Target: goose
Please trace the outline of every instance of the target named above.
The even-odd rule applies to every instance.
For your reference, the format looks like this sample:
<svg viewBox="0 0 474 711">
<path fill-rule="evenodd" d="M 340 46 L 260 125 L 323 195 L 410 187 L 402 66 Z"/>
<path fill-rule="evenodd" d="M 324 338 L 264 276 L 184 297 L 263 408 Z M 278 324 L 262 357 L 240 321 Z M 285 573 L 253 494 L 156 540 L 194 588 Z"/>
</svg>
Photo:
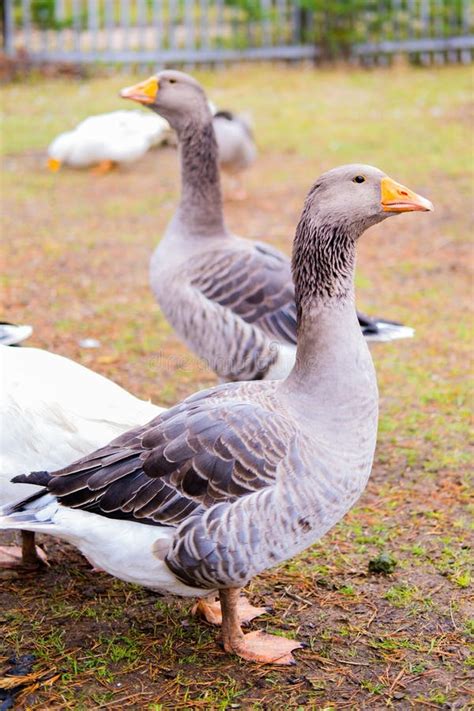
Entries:
<svg viewBox="0 0 474 711">
<path fill-rule="evenodd" d="M 250 661 L 286 664 L 294 662 L 292 653 L 301 643 L 259 631 L 243 634 L 240 613 L 240 590 L 256 575 L 301 552 L 322 537 L 351 508 L 364 490 L 372 467 L 378 420 L 378 390 L 371 356 L 359 326 L 354 305 L 355 243 L 367 228 L 397 213 L 433 210 L 433 204 L 369 165 L 345 165 L 323 174 L 309 191 L 295 234 L 293 261 L 298 338 L 295 366 L 283 380 L 224 383 L 194 394 L 149 422 L 122 435 L 101 449 L 56 472 L 39 471 L 18 476 L 13 481 L 41 485 L 43 489 L 0 511 L 0 529 L 24 528 L 57 536 L 75 544 L 93 564 L 119 578 L 166 593 L 199 598 L 202 606 L 217 604 L 205 599 L 218 591 L 224 649 Z"/>
<path fill-rule="evenodd" d="M 90 116 L 76 126 L 74 130 L 62 133 L 54 139 L 48 148 L 48 166 L 51 171 L 57 172 L 63 164 L 76 168 L 83 168 L 96 165 L 95 173 L 105 173 L 115 165 L 134 162 L 143 156 L 150 148 L 166 141 L 170 131 L 167 121 L 158 116 L 153 116 L 140 111 L 121 110 L 109 113 Z"/>
<path fill-rule="evenodd" d="M 215 371 L 222 380 L 278 379 L 287 376 L 295 362 L 296 348 L 296 306 L 289 259 L 269 244 L 247 240 L 230 233 L 224 224 L 215 134 L 205 94 L 200 84 L 188 74 L 166 69 L 140 84 L 123 89 L 120 96 L 144 105 L 166 118 L 178 135 L 181 155 L 181 201 L 151 259 L 150 280 L 153 292 L 164 314 L 184 342 Z M 413 330 L 383 322 L 371 322 L 362 327 L 370 339 L 378 338 L 382 340 L 412 334 Z"/>
<path fill-rule="evenodd" d="M 254 139 L 251 118 L 245 113 L 238 114 L 225 110 L 218 110 L 213 117 L 213 126 L 218 149 L 218 159 L 221 170 L 230 174 L 237 183 L 232 195 L 236 199 L 243 199 L 247 196 L 240 179 L 240 173 L 248 168 L 256 161 L 257 151 Z"/>
<path fill-rule="evenodd" d="M 218 147 L 219 163 L 222 169 L 232 174 L 246 169 L 252 165 L 256 158 L 257 153 L 253 133 L 251 120 L 247 114 L 239 114 L 226 110 L 217 110 L 213 117 L 213 127 Z"/>
<path fill-rule="evenodd" d="M 38 348 L 10 348 L 0 344 L 0 479 L 0 504 L 22 497 L 24 487 L 10 482 L 12 474 L 39 467 L 54 469 L 64 466 L 74 459 L 87 454 L 134 426 L 145 423 L 161 412 L 161 408 L 135 397 L 110 380 L 65 357 Z M 33 536 L 25 534 L 22 538 L 22 550 L 16 547 L 0 546 L 0 566 L 14 567 L 19 564 L 34 566 L 40 564 L 41 551 L 36 549 Z"/>
</svg>

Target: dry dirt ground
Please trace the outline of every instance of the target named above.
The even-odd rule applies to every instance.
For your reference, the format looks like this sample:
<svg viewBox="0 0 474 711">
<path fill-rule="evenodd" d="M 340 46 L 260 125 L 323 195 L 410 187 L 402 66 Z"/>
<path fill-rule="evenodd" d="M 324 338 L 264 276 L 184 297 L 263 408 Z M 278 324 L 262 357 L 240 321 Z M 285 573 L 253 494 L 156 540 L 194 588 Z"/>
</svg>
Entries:
<svg viewBox="0 0 474 711">
<path fill-rule="evenodd" d="M 359 505 L 324 539 L 296 559 L 255 579 L 248 591 L 253 601 L 272 609 L 252 627 L 282 632 L 305 642 L 294 668 L 257 667 L 227 655 L 219 648 L 217 630 L 191 617 L 189 602 L 164 598 L 92 571 L 80 555 L 65 545 L 43 539 L 52 565 L 39 575 L 2 579 L 0 668 L 6 673 L 2 685 L 14 687 L 17 709 L 317 709 L 468 709 L 473 686 L 468 641 L 473 632 L 469 542 L 472 536 L 472 506 L 469 512 L 469 374 L 472 352 L 472 222 L 472 74 L 468 68 L 361 72 L 249 67 L 200 75 L 218 105 L 253 110 L 260 149 L 259 160 L 246 179 L 249 195 L 245 202 L 226 202 L 227 223 L 239 234 L 268 241 L 288 252 L 306 189 L 322 170 L 344 162 L 371 162 L 432 200 L 437 210 L 431 215 L 405 215 L 373 228 L 360 245 L 358 268 L 358 305 L 367 312 L 398 319 L 416 328 L 416 339 L 372 347 L 380 388 L 380 433 L 373 474 Z M 138 164 L 102 177 L 66 170 L 53 176 L 44 171 L 44 149 L 51 138 L 89 113 L 119 107 L 116 90 L 138 78 L 118 76 L 82 82 L 41 80 L 7 86 L 2 92 L 7 115 L 3 125 L 2 237 L 6 266 L 2 271 L 2 317 L 35 325 L 30 344 L 62 353 L 112 378 L 137 395 L 167 405 L 216 380 L 180 343 L 154 304 L 147 282 L 148 258 L 176 204 L 178 184 L 176 154 L 172 148 L 154 151 Z M 370 572 L 369 563 L 384 553 L 397 561 L 389 574 Z M 101 348 L 85 351 L 77 342 L 86 337 L 99 339 Z"/>
</svg>

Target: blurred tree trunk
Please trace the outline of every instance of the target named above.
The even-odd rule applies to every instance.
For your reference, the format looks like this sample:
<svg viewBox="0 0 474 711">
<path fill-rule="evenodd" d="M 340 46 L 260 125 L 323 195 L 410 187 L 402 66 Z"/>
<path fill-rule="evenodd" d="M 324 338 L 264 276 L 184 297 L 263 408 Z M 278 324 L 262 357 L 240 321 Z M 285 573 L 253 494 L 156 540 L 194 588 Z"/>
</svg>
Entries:
<svg viewBox="0 0 474 711">
<path fill-rule="evenodd" d="M 6 4 L 7 0 L 0 0 L 0 7 L 1 11 L 0 18 L 1 27 L 2 45 L 2 49 L 5 50 L 6 42 Z"/>
</svg>

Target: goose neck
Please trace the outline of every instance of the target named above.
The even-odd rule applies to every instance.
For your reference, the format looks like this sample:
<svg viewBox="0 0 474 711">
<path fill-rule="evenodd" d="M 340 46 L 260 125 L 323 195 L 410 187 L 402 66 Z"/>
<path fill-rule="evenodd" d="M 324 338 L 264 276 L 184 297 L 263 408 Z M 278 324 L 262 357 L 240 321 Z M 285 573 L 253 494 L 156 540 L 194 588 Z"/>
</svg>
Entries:
<svg viewBox="0 0 474 711">
<path fill-rule="evenodd" d="M 361 334 L 356 315 L 354 290 L 355 250 L 355 235 L 349 225 L 320 222 L 305 211 L 298 226 L 295 239 L 293 257 L 293 271 L 297 309 L 298 341 L 295 366 L 289 377 L 291 383 L 310 392 L 325 386 L 333 387 L 336 381 L 344 386 L 351 381 L 360 358 L 370 357 Z"/>
<path fill-rule="evenodd" d="M 200 123 L 189 123 L 182 126 L 177 130 L 178 136 L 181 167 L 181 198 L 177 213 L 180 223 L 197 235 L 208 236 L 215 236 L 226 232 L 223 215 L 221 189 L 218 162 L 218 150 L 211 117 Z"/>
</svg>

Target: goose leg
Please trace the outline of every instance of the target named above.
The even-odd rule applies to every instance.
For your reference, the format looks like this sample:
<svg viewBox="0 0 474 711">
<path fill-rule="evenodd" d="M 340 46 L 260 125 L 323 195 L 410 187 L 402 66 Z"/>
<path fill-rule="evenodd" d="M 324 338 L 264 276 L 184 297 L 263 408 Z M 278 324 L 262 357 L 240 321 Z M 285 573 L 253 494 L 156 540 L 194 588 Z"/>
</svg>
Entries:
<svg viewBox="0 0 474 711">
<path fill-rule="evenodd" d="M 296 663 L 291 653 L 295 649 L 301 648 L 301 644 L 296 641 L 259 631 L 255 631 L 244 635 L 241 628 L 238 613 L 238 604 L 240 589 L 236 588 L 219 590 L 222 613 L 222 635 L 225 652 L 233 653 L 249 661 L 282 665 L 287 665 Z"/>
<path fill-rule="evenodd" d="M 240 201 L 245 200 L 248 196 L 243 181 L 240 176 L 230 175 L 227 173 L 222 176 L 223 186 L 223 194 L 225 202 L 232 201 Z"/>
<path fill-rule="evenodd" d="M 91 171 L 93 175 L 104 175 L 109 172 L 115 167 L 115 163 L 110 160 L 105 160 L 98 163 Z"/>
<path fill-rule="evenodd" d="M 27 566 L 38 567 L 43 565 L 46 561 L 46 556 L 42 550 L 35 545 L 35 536 L 34 532 L 26 531 L 21 531 L 22 543 L 22 559 L 23 565 Z"/>
<path fill-rule="evenodd" d="M 212 598 L 205 598 L 200 600 L 192 607 L 192 614 L 197 615 L 203 618 L 208 622 L 215 625 L 222 625 L 222 611 L 220 602 Z M 238 618 L 241 624 L 246 624 L 255 618 L 268 612 L 267 607 L 256 607 L 251 604 L 245 596 L 239 595 L 237 602 L 237 610 Z"/>
<path fill-rule="evenodd" d="M 238 201 L 242 201 L 247 199 L 248 195 L 244 185 L 244 183 L 241 177 L 237 176 L 235 179 L 235 186 L 232 196 L 234 200 Z"/>
<path fill-rule="evenodd" d="M 243 180 L 240 176 L 230 175 L 227 181 L 227 185 L 224 189 L 225 201 L 241 201 L 247 199 L 247 192 L 244 186 Z"/>
</svg>

